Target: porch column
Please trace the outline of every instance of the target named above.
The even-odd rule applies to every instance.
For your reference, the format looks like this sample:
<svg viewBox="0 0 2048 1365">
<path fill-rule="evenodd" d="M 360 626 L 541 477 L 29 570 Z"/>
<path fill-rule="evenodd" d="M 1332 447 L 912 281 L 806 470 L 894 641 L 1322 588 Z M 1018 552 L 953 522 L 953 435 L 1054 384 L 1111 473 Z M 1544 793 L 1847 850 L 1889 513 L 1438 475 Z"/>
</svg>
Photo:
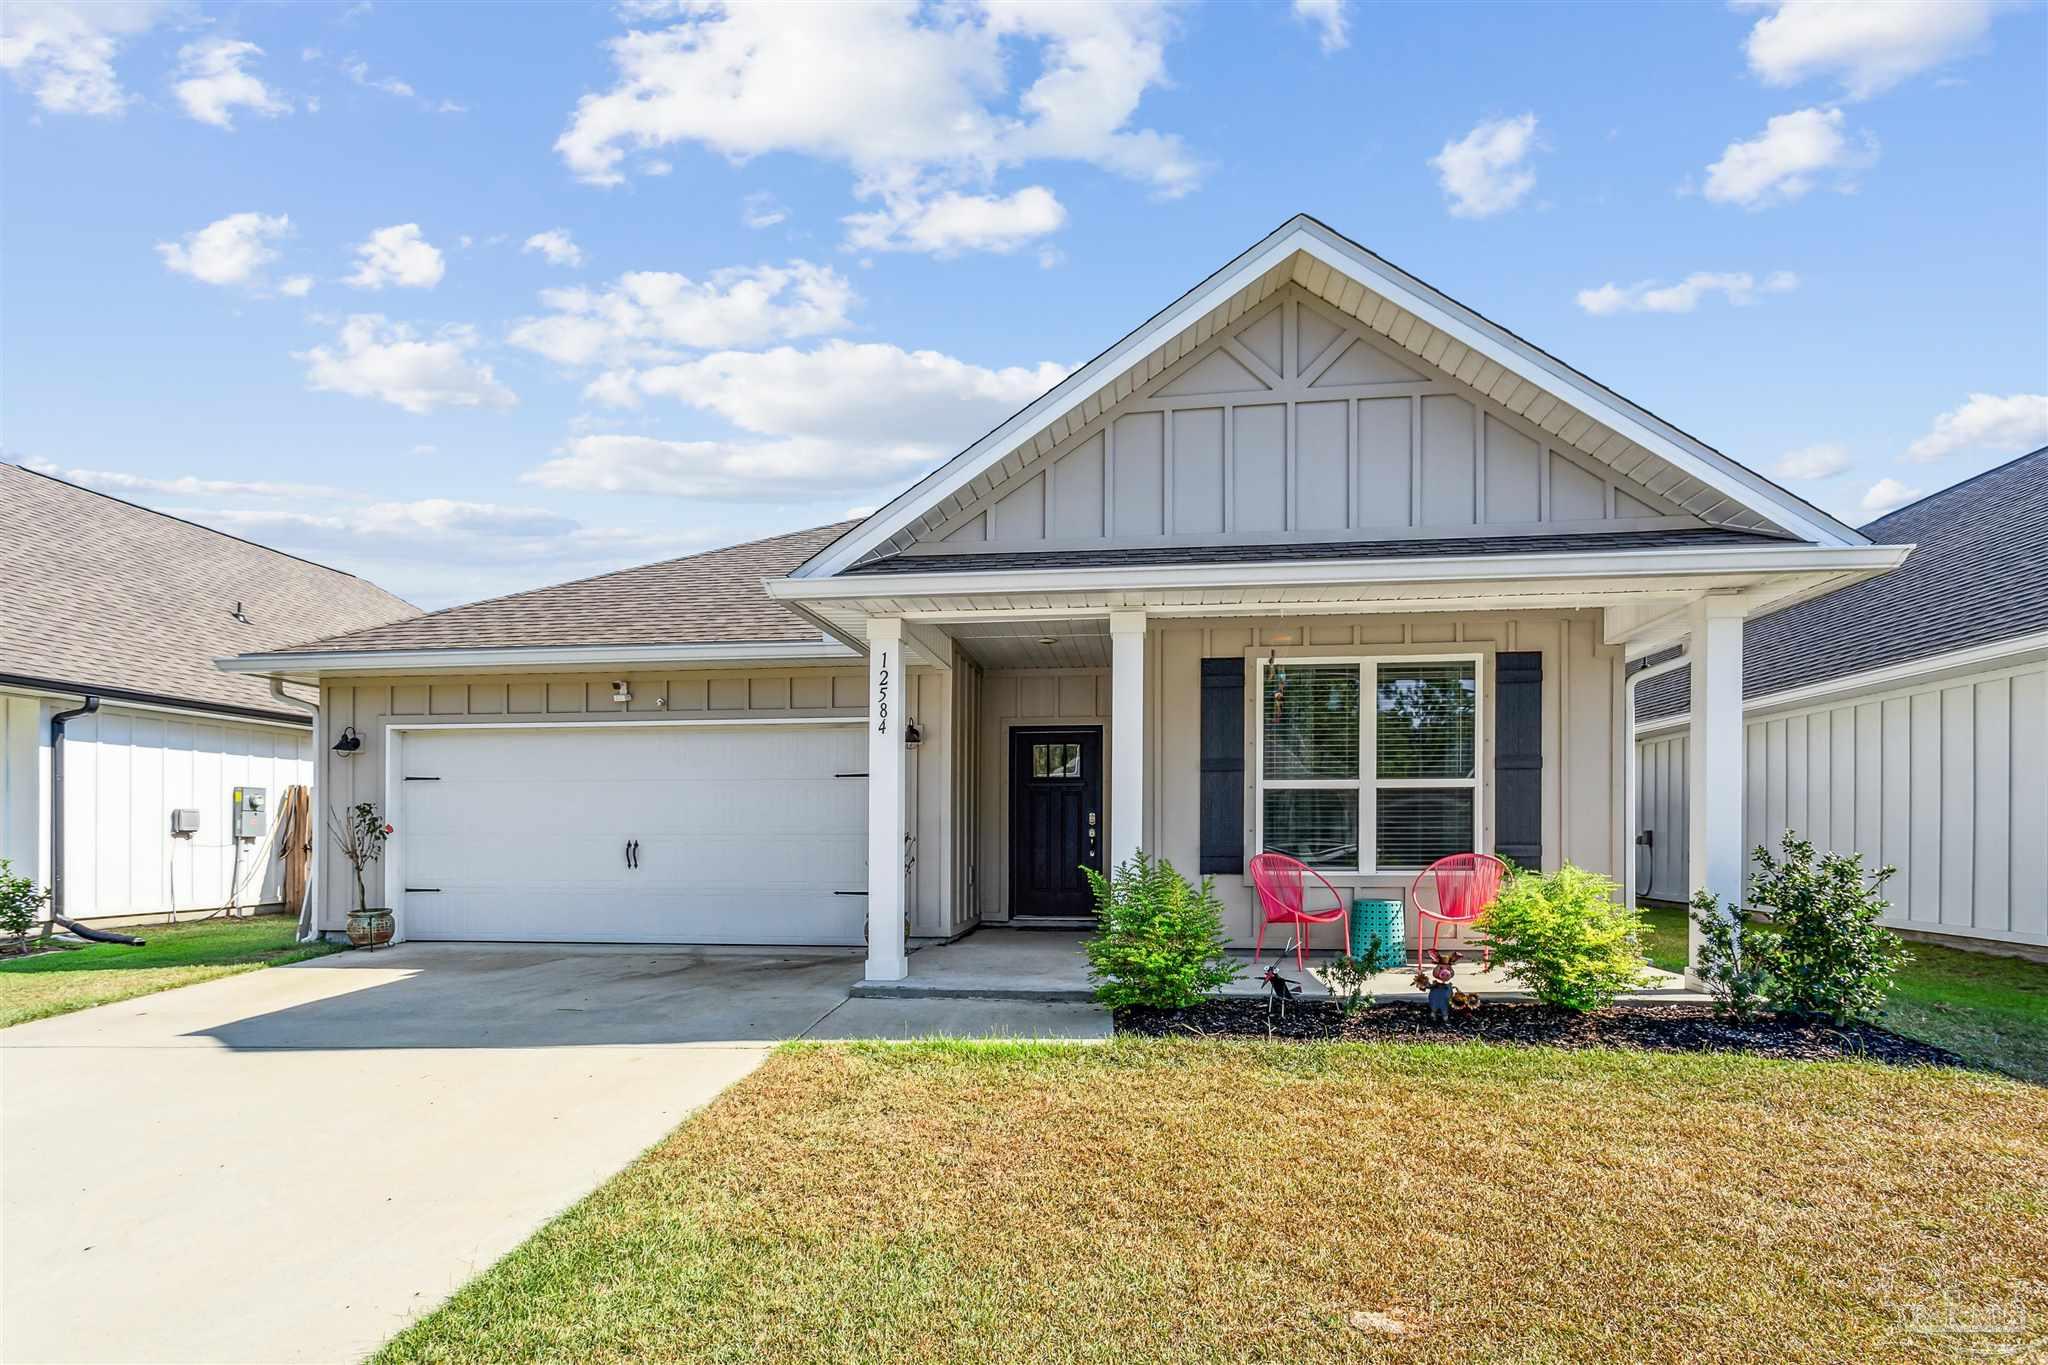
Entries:
<svg viewBox="0 0 2048 1365">
<path fill-rule="evenodd" d="M 1145 646 L 1146 614 L 1142 611 L 1113 611 L 1109 617 L 1112 643 L 1112 681 L 1109 837 L 1109 864 L 1112 869 L 1129 859 L 1143 845 L 1145 797 Z"/>
<path fill-rule="evenodd" d="M 1705 889 L 1719 897 L 1724 905 L 1740 902 L 1744 893 L 1745 741 L 1743 708 L 1744 612 L 1738 601 L 1708 596 L 1690 608 L 1691 695 L 1688 762 L 1689 890 Z M 1697 963 L 1701 937 L 1697 925 L 1689 927 L 1689 962 Z"/>
<path fill-rule="evenodd" d="M 905 947 L 906 748 L 903 736 L 909 712 L 902 647 L 903 623 L 896 618 L 868 622 L 870 693 L 868 784 L 868 953 L 865 976 L 868 981 L 896 981 L 909 975 Z"/>
</svg>

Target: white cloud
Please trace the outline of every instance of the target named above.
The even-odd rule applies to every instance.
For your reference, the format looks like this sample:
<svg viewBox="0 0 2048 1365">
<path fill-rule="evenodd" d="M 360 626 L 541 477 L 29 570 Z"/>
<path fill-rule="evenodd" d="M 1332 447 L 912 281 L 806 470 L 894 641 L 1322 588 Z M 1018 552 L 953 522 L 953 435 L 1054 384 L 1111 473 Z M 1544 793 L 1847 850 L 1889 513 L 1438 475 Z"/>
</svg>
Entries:
<svg viewBox="0 0 2048 1365">
<path fill-rule="evenodd" d="M 1886 477 L 1880 479 L 1865 492 L 1859 503 L 1860 509 L 1867 514 L 1880 515 L 1893 511 L 1924 496 L 1923 490 L 1906 486 L 1898 480 Z"/>
<path fill-rule="evenodd" d="M 787 220 L 788 212 L 772 193 L 756 192 L 747 195 L 742 203 L 742 221 L 746 227 L 759 230 L 778 225 Z"/>
<path fill-rule="evenodd" d="M 529 236 L 522 247 L 522 253 L 540 253 L 550 264 L 572 268 L 581 266 L 584 258 L 581 248 L 577 246 L 568 230 L 555 228 Z"/>
<path fill-rule="evenodd" d="M 440 407 L 510 407 L 517 402 L 516 396 L 497 381 L 490 366 L 469 358 L 478 343 L 474 329 L 458 326 L 442 328 L 429 339 L 420 339 L 410 327 L 390 323 L 381 314 L 351 315 L 340 328 L 337 348 L 315 347 L 294 357 L 307 364 L 307 383 L 311 389 L 379 399 L 416 414 L 426 414 Z"/>
<path fill-rule="evenodd" d="M 1482 120 L 1465 137 L 1448 142 L 1429 164 L 1437 169 L 1441 187 L 1450 200 L 1450 211 L 1454 216 L 1477 218 L 1492 216 L 1517 206 L 1535 186 L 1535 172 L 1526 165 L 1526 159 L 1537 146 L 1537 117 L 1531 112 L 1516 117 Z"/>
<path fill-rule="evenodd" d="M 444 277 L 445 264 L 442 252 L 424 240 L 418 224 L 409 223 L 380 228 L 354 249 L 358 262 L 357 271 L 344 282 L 358 288 L 381 289 L 388 285 L 430 289 Z"/>
<path fill-rule="evenodd" d="M 1049 188 L 1031 185 L 1007 197 L 946 191 L 926 200 L 913 195 L 886 195 L 884 210 L 845 217 L 848 247 L 861 250 L 921 251 L 944 257 L 968 250 L 1007 253 L 1060 229 L 1066 223 L 1066 211 Z"/>
<path fill-rule="evenodd" d="M 2003 396 L 1974 392 L 1964 404 L 1937 417 L 1926 434 L 1912 442 L 1903 458 L 1910 463 L 1932 462 L 1963 450 L 1984 449 L 2002 453 L 2018 453 L 2048 444 L 2048 394 L 2015 394 Z"/>
<path fill-rule="evenodd" d="M 1293 0 L 1292 8 L 1295 17 L 1317 29 L 1319 45 L 1325 54 L 1333 53 L 1349 46 L 1348 21 L 1345 12 L 1346 0 Z"/>
<path fill-rule="evenodd" d="M 1878 154 L 1877 142 L 1868 132 L 1853 141 L 1845 131 L 1842 111 L 1834 108 L 1808 108 L 1772 117 L 1758 138 L 1730 143 L 1719 159 L 1707 168 L 1703 194 L 1711 201 L 1737 204 L 1753 210 L 1796 199 L 1813 189 L 1817 176 L 1831 175 L 1838 190 L 1854 190 L 1853 173 L 1874 164 Z"/>
<path fill-rule="evenodd" d="M 168 9 L 157 0 L 105 0 L 91 4 L 70 3 L 65 0 L 10 0 L 0 8 L 0 66 L 21 86 L 31 91 L 38 106 L 46 112 L 103 116 L 119 115 L 131 99 L 120 85 L 113 63 L 123 42 L 151 28 Z"/>
<path fill-rule="evenodd" d="M 1837 76 L 1850 97 L 1859 99 L 1880 93 L 1923 71 L 1951 60 L 1975 45 L 1988 30 L 1994 8 L 1990 0 L 1764 0 L 1768 13 L 1756 23 L 1745 44 L 1750 70 L 1767 84 L 1783 87 L 1820 74 Z"/>
<path fill-rule="evenodd" d="M 641 17 L 674 17 L 669 27 L 630 31 L 610 44 L 619 80 L 611 90 L 583 97 L 555 146 L 575 175 L 598 185 L 623 181 L 629 154 L 692 141 L 737 161 L 776 151 L 797 152 L 844 164 L 853 169 L 861 197 L 906 196 L 925 201 L 951 190 L 984 193 L 999 170 L 1041 159 L 1091 163 L 1173 198 L 1195 187 L 1202 170 L 1176 136 L 1130 125 L 1144 93 L 1166 83 L 1165 49 L 1176 22 L 1170 5 L 1156 2 L 1037 5 L 1005 0 L 971 0 L 960 5 L 657 5 L 636 7 Z M 1012 96 L 1008 68 L 1027 52 L 1038 59 L 1035 80 Z"/>
<path fill-rule="evenodd" d="M 230 215 L 184 235 L 181 241 L 157 243 L 156 250 L 168 269 L 210 284 L 248 286 L 262 283 L 263 267 L 279 257 L 271 243 L 289 234 L 292 227 L 288 216 L 246 212 Z M 288 281 L 284 292 L 294 292 Z"/>
<path fill-rule="evenodd" d="M 857 493 L 908 480 L 933 466 L 944 454 L 928 446 L 862 447 L 839 441 L 810 438 L 769 441 L 675 441 L 635 435 L 597 434 L 572 438 L 557 456 L 522 476 L 525 481 L 563 491 L 662 495 L 744 501 L 773 501 L 789 497 Z"/>
<path fill-rule="evenodd" d="M 1760 282 L 1748 272 L 1695 272 L 1675 283 L 1664 286 L 1647 280 L 1624 287 L 1611 282 L 1578 292 L 1576 299 L 1579 308 L 1598 317 L 1624 312 L 1691 313 L 1705 296 L 1718 293 L 1737 306 L 1752 304 L 1758 293 L 1781 293 L 1796 289 L 1800 281 L 1794 272 L 1778 271 L 1767 276 Z"/>
<path fill-rule="evenodd" d="M 243 66 L 263 53 L 254 43 L 215 36 L 186 45 L 179 52 L 178 78 L 172 90 L 190 118 L 224 129 L 232 129 L 234 110 L 242 108 L 266 118 L 290 113 L 291 106 Z"/>
<path fill-rule="evenodd" d="M 279 283 L 279 292 L 289 297 L 304 297 L 310 293 L 315 283 L 313 276 L 300 274 L 287 277 Z"/>
<path fill-rule="evenodd" d="M 1849 453 L 1842 445 L 1831 443 L 1821 443 L 1787 452 L 1772 466 L 1772 473 L 1776 478 L 1790 480 L 1820 480 L 1834 477 L 1846 471 L 1851 463 Z"/>
<path fill-rule="evenodd" d="M 701 349 L 751 345 L 842 330 L 856 296 L 849 282 L 835 270 L 798 259 L 783 265 L 719 270 L 700 282 L 669 272 L 629 272 L 604 289 L 569 288 L 542 291 L 541 300 L 553 312 L 517 323 L 508 335 L 511 342 L 564 365 L 672 358 L 676 348 Z"/>
<path fill-rule="evenodd" d="M 64 468 L 48 461 L 26 460 L 23 466 L 86 487 L 114 493 L 153 493 L 186 496 L 204 495 L 267 498 L 289 498 L 328 499 L 348 496 L 340 489 L 327 485 L 283 482 L 212 479 L 186 475 L 169 478 L 83 468 Z"/>
<path fill-rule="evenodd" d="M 833 340 L 807 351 L 785 346 L 765 351 L 721 351 L 692 361 L 646 369 L 629 378 L 633 395 L 671 398 L 719 414 L 742 430 L 769 435 L 837 438 L 859 443 L 957 449 L 1063 379 L 1068 368 L 1054 363 L 990 369 L 930 350 L 908 351 L 890 344 Z"/>
<path fill-rule="evenodd" d="M 359 86 L 404 98 L 416 97 L 416 91 L 408 82 L 389 76 L 379 77 L 372 75 L 366 63 L 358 58 L 341 64 L 340 69 L 353 82 Z"/>
</svg>

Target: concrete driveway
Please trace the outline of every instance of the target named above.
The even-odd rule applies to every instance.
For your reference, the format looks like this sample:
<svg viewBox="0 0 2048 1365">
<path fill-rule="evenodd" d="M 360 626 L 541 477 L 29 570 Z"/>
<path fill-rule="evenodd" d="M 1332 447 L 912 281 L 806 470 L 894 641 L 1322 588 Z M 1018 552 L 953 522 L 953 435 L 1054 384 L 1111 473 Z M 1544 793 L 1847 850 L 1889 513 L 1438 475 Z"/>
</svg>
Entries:
<svg viewBox="0 0 2048 1365">
<path fill-rule="evenodd" d="M 801 1035 L 839 1008 L 862 968 L 855 954 L 551 946 L 407 945 L 240 976 L 0 1031 L 0 1360 L 13 1361 L 335 1361 L 357 1359 L 509 1250 L 763 1060 L 776 1042 Z"/>
</svg>

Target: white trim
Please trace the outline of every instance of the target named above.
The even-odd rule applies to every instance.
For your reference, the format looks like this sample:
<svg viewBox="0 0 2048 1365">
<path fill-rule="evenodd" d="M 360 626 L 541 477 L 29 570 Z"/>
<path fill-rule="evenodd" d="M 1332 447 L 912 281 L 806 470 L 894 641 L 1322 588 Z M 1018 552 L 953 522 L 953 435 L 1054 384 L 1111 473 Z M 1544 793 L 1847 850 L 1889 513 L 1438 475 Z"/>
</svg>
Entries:
<svg viewBox="0 0 2048 1365">
<path fill-rule="evenodd" d="M 370 651 L 303 651 L 244 654 L 215 660 L 217 668 L 230 673 L 303 673 L 309 676 L 337 673 L 384 673 L 518 668 L 642 666 L 658 664 L 693 665 L 736 665 L 797 662 L 839 663 L 859 659 L 858 652 L 830 640 L 781 642 L 737 642 L 690 645 L 536 646 Z"/>
<path fill-rule="evenodd" d="M 1828 572 L 1874 575 L 1896 568 L 1912 550 L 1910 546 L 1860 546 L 1836 548 L 1791 544 L 1710 549 L 1686 548 L 1317 561 L 1302 563 L 1232 563 L 1209 565 L 1161 565 L 857 575 L 827 578 L 769 580 L 764 586 L 774 600 L 820 602 L 851 599 L 987 593 L 1358 584 L 1546 579 L 1557 580 L 1607 576 L 1658 577 L 1692 574 Z"/>
<path fill-rule="evenodd" d="M 1226 300 L 1300 252 L 1353 279 L 1518 377 L 1567 399 L 1571 405 L 1739 505 L 1755 510 L 1785 529 L 1822 545 L 1851 547 L 1868 541 L 1858 532 L 1691 438 L 1311 219 L 1300 214 L 1187 293 L 1145 325 L 1077 371 L 792 572 L 792 577 L 810 579 L 840 573 L 1004 458 L 1024 440 L 1047 427 Z"/>
<path fill-rule="evenodd" d="M 1903 688 L 1948 674 L 1973 671 L 2038 651 L 2048 651 L 2048 632 L 2038 632 L 1883 666 L 1774 693 L 1761 694 L 1745 700 L 1744 713 L 1761 713 L 1783 708 L 1796 708 L 1865 692 Z M 1688 710 L 1634 725 L 1633 734 L 1640 739 L 1690 724 Z M 1632 676 L 1639 677 L 1665 670 L 1661 667 Z"/>
<path fill-rule="evenodd" d="M 1315 870 L 1333 878 L 1407 877 L 1424 869 L 1378 866 L 1376 841 L 1377 793 L 1383 789 L 1469 790 L 1473 797 L 1473 843 L 1490 853 L 1493 829 L 1484 812 L 1488 742 L 1485 714 L 1490 688 L 1487 681 L 1487 652 L 1447 652 L 1418 647 L 1407 653 L 1293 653 L 1282 659 L 1253 646 L 1251 692 L 1255 722 L 1249 757 L 1252 852 L 1264 851 L 1264 795 L 1269 789 L 1354 791 L 1358 794 L 1358 866 Z M 1469 778 L 1385 779 L 1377 775 L 1377 667 L 1384 664 L 1471 664 L 1474 690 L 1473 775 Z M 1330 665 L 1356 666 L 1359 671 L 1360 732 L 1358 777 L 1348 779 L 1267 779 L 1264 770 L 1264 680 L 1269 666 Z M 1374 685 L 1366 686 L 1369 672 Z"/>
<path fill-rule="evenodd" d="M 305 722 L 246 714 L 236 711 L 216 710 L 201 705 L 181 706 L 127 700 L 109 696 L 89 686 L 67 691 L 55 691 L 10 684 L 0 685 L 0 694 L 59 701 L 74 705 L 77 698 L 88 693 L 100 696 L 102 710 L 136 711 L 193 718 L 217 724 L 244 724 L 274 727 L 304 733 L 309 728 Z M 295 702 L 312 705 L 302 699 L 290 698 Z"/>
<path fill-rule="evenodd" d="M 613 719 L 587 719 L 552 721 L 428 721 L 418 722 L 387 720 L 385 731 L 447 730 L 548 729 L 552 728 L 601 729 L 643 727 L 831 726 L 861 724 L 862 716 L 788 717 L 784 716 L 680 717 L 658 714 L 621 712 Z"/>
</svg>

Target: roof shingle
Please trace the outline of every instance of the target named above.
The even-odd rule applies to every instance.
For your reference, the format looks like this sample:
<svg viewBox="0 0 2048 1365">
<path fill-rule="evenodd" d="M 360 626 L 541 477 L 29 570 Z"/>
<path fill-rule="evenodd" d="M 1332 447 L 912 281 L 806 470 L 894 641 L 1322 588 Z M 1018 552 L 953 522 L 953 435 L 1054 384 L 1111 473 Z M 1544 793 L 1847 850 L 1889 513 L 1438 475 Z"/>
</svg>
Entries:
<svg viewBox="0 0 2048 1365">
<path fill-rule="evenodd" d="M 783 577 L 854 523 L 844 522 L 463 605 L 293 646 L 295 652 L 375 652 L 477 648 L 823 641 L 819 630 L 766 596 L 761 580 Z"/>
<path fill-rule="evenodd" d="M 2048 629 L 2048 447 L 2043 447 L 1887 515 L 1860 528 L 1876 543 L 1918 545 L 1901 568 L 1748 623 L 1745 630 L 1745 697 L 1765 696 L 1861 672 Z M 1689 706 L 1689 675 L 1679 670 L 1644 683 L 1638 697 L 1639 717 L 1650 721 L 1679 713 Z"/>
<path fill-rule="evenodd" d="M 411 615 L 418 609 L 360 578 L 8 463 L 0 463 L 0 674 L 75 689 L 86 687 L 304 719 L 303 714 L 276 704 L 263 678 L 223 674 L 215 658 L 268 648 L 315 633 L 350 630 Z M 235 619 L 237 602 L 247 620 Z"/>
</svg>

